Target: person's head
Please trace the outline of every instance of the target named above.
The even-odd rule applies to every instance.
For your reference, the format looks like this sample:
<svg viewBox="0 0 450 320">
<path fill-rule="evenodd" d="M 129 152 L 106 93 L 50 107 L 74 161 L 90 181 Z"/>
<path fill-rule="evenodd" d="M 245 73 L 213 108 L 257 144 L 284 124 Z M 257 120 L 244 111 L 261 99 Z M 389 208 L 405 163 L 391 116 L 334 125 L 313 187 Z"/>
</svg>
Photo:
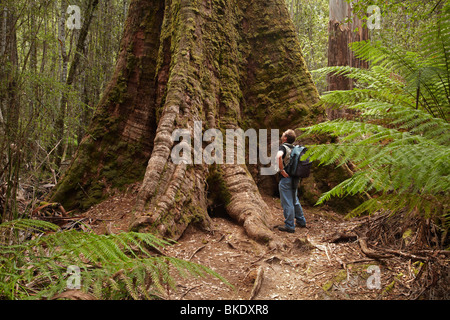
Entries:
<svg viewBox="0 0 450 320">
<path fill-rule="evenodd" d="M 295 142 L 296 136 L 294 130 L 289 129 L 283 133 L 282 138 L 281 138 L 283 143 L 286 142 L 291 144 Z"/>
</svg>

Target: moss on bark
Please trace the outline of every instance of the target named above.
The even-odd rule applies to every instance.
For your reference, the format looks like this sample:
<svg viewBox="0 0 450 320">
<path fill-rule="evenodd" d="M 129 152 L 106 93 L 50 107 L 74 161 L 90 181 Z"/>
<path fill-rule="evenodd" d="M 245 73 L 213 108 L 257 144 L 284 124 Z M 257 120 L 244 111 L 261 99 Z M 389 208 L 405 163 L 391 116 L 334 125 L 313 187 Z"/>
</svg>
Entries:
<svg viewBox="0 0 450 320">
<path fill-rule="evenodd" d="M 84 138 L 68 170 L 56 187 L 51 196 L 52 200 L 62 203 L 67 209 L 74 209 L 85 210 L 107 197 L 110 190 L 119 189 L 128 184 L 142 180 L 147 162 L 152 150 L 154 135 L 156 129 L 155 112 L 155 89 L 149 84 L 154 80 L 156 72 L 156 58 L 159 45 L 159 34 L 164 8 L 160 2 L 154 1 L 135 1 L 134 5 L 130 7 L 129 15 L 127 20 L 118 61 L 115 72 L 110 82 L 96 108 L 96 112 L 87 134 Z"/>
<path fill-rule="evenodd" d="M 288 129 L 322 121 L 324 113 L 322 109 L 314 106 L 319 97 L 305 64 L 284 0 L 195 0 L 178 0 L 160 1 L 132 0 L 124 34 L 121 52 L 114 76 L 100 103 L 89 134 L 84 140 L 71 167 L 56 189 L 53 199 L 67 205 L 84 209 L 102 199 L 109 188 L 119 187 L 129 182 L 142 181 L 134 212 L 136 216 L 130 227 L 136 231 L 157 233 L 164 237 L 178 238 L 189 224 L 200 221 L 206 229 L 209 225 L 207 197 L 211 202 L 223 204 L 228 214 L 241 224 L 252 238 L 275 245 L 278 240 L 266 223 L 268 211 L 252 175 L 246 165 L 218 165 L 210 167 L 204 164 L 178 165 L 172 163 L 170 155 L 174 142 L 170 137 L 175 129 L 189 129 L 193 135 L 194 121 L 202 121 L 203 128 L 234 129 L 241 128 Z"/>
</svg>

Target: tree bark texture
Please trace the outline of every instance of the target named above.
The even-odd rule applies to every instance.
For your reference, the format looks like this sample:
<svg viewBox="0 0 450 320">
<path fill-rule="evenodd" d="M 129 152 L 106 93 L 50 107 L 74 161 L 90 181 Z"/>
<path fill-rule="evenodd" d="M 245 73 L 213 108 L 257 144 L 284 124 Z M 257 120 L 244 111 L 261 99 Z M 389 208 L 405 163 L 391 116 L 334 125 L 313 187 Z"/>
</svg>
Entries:
<svg viewBox="0 0 450 320">
<path fill-rule="evenodd" d="M 329 28 L 328 29 L 329 34 L 328 57 L 328 66 L 349 66 L 359 68 L 367 68 L 369 63 L 356 58 L 349 47 L 350 43 L 369 39 L 368 29 L 362 25 L 362 21 L 352 12 L 352 6 L 344 0 L 330 0 L 329 6 L 330 12 Z M 328 75 L 328 91 L 343 90 L 351 90 L 354 86 L 354 81 L 343 76 Z M 327 110 L 330 120 L 342 117 L 344 110 Z M 345 19 L 350 19 L 347 23 Z"/>
<path fill-rule="evenodd" d="M 3 189 L 4 189 L 5 199 L 2 198 L 0 210 L 0 221 L 8 221 L 12 219 L 17 206 L 16 202 L 16 198 L 19 182 L 19 169 L 22 158 L 21 159 L 20 123 L 20 96 L 18 87 L 19 79 L 19 61 L 17 45 L 16 24 L 16 11 L 5 4 L 0 4 L 2 16 L 0 20 L 1 27 L 0 84 L 0 147 L 5 155 L 4 159 L 0 159 L 0 165 L 2 169 L 0 173 L 0 179 L 4 178 L 5 182 Z"/>
<path fill-rule="evenodd" d="M 62 63 L 61 82 L 67 86 L 72 86 L 75 80 L 76 75 L 80 60 L 85 53 L 85 43 L 94 14 L 99 1 L 97 0 L 90 0 L 87 7 L 87 14 L 79 35 L 77 42 L 76 51 L 72 62 L 69 69 L 67 69 L 68 59 L 65 48 L 65 12 L 66 8 L 64 0 L 61 3 L 61 11 L 60 34 L 59 40 L 61 44 L 61 55 Z M 57 133 L 56 135 L 58 146 L 56 149 L 56 157 L 55 162 L 58 167 L 63 160 L 63 158 L 65 143 L 63 142 L 65 133 L 64 125 L 68 100 L 67 93 L 62 93 L 61 97 L 58 116 L 56 122 Z"/>
<path fill-rule="evenodd" d="M 19 70 L 18 67 L 19 61 L 17 47 L 16 26 L 15 11 L 5 5 L 1 7 L 2 18 L 0 20 L 2 27 L 2 32 L 0 63 L 0 110 L 3 130 L 8 144 L 16 141 L 18 136 L 19 120 L 20 115 L 19 110 L 19 96 L 17 87 Z"/>
<path fill-rule="evenodd" d="M 284 0 L 196 0 L 171 0 L 163 1 L 133 0 L 130 4 L 119 57 L 114 75 L 99 104 L 89 132 L 83 140 L 75 158 L 53 195 L 53 200 L 61 202 L 69 208 L 76 207 L 85 209 L 103 197 L 108 189 L 120 187 L 135 181 L 142 181 L 136 202 L 131 230 L 157 233 L 164 237 L 178 239 L 189 224 L 196 222 L 209 229 L 208 201 L 220 202 L 230 216 L 243 225 L 249 236 L 277 247 L 279 240 L 267 224 L 268 209 L 255 183 L 256 175 L 250 173 L 249 166 L 234 164 L 174 164 L 171 160 L 171 151 L 174 145 L 172 134 L 175 129 L 188 129 L 194 136 L 194 121 L 201 121 L 203 131 L 209 129 L 280 129 L 295 128 L 321 121 L 323 114 L 322 110 L 312 106 L 320 99 L 307 69 Z"/>
</svg>

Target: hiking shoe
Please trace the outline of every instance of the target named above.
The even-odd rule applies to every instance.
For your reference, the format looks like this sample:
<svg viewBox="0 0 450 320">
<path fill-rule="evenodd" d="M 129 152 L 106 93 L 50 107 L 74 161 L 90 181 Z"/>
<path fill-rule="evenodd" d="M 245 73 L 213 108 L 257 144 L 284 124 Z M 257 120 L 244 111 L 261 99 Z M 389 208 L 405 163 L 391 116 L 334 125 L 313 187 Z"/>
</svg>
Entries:
<svg viewBox="0 0 450 320">
<path fill-rule="evenodd" d="M 295 231 L 294 229 L 290 229 L 284 226 L 278 226 L 278 230 L 285 232 L 292 233 L 296 232 Z"/>
<path fill-rule="evenodd" d="M 307 228 L 307 227 L 305 223 L 296 221 L 296 227 L 303 228 Z"/>
</svg>

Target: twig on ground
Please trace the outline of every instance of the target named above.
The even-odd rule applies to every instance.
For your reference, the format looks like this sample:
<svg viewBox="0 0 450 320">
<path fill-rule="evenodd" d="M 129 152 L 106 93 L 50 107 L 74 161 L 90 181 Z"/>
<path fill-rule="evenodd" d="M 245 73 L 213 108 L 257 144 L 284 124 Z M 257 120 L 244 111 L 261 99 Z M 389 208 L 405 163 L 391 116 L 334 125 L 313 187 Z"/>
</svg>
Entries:
<svg viewBox="0 0 450 320">
<path fill-rule="evenodd" d="M 194 256 L 194 255 L 206 247 L 206 245 L 204 245 L 200 247 L 194 251 L 191 255 L 188 260 L 190 261 Z"/>
<path fill-rule="evenodd" d="M 202 286 L 203 285 L 199 285 L 192 287 L 187 290 L 180 296 L 179 300 L 181 300 L 191 291 L 197 288 Z"/>
<path fill-rule="evenodd" d="M 262 266 L 260 266 L 258 270 L 257 275 L 249 300 L 253 300 L 258 294 L 261 288 L 264 276 L 264 270 Z"/>
</svg>

